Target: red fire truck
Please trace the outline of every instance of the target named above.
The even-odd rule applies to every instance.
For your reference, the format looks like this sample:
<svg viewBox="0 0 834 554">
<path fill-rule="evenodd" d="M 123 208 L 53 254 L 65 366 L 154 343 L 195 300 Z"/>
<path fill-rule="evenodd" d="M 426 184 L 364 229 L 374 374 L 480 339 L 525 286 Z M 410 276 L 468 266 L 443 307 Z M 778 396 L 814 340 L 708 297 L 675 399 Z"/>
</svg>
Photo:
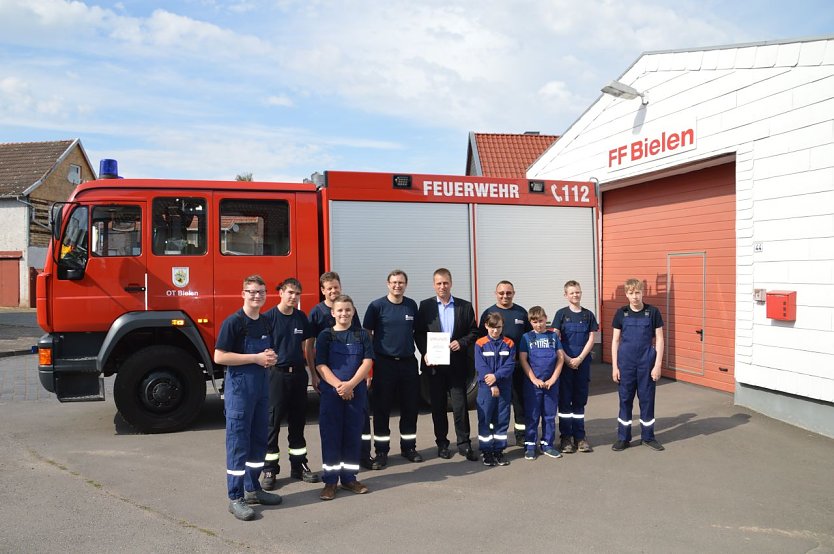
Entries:
<svg viewBox="0 0 834 554">
<path fill-rule="evenodd" d="M 592 183 L 539 181 L 436 175 L 327 172 L 321 183 L 224 182 L 134 179 L 101 179 L 79 185 L 69 200 L 52 208 L 53 238 L 44 271 L 37 280 L 38 323 L 47 332 L 39 341 L 39 374 L 42 385 L 64 402 L 104 400 L 104 377 L 114 375 L 113 394 L 117 408 L 125 420 L 142 432 L 169 432 L 187 427 L 200 412 L 209 380 L 216 392 L 224 370 L 212 362 L 215 337 L 224 318 L 240 307 L 242 278 L 261 273 L 271 286 L 292 275 L 304 285 L 300 308 L 306 312 L 320 299 L 318 277 L 326 269 L 340 272 L 344 291 L 353 297 L 361 315 L 372 299 L 386 294 L 385 279 L 390 269 L 401 268 L 411 277 L 407 294 L 418 301 L 433 294 L 431 273 L 438 267 L 449 267 L 454 278 L 453 295 L 471 299 L 479 311 L 494 303 L 493 290 L 499 279 L 514 281 L 518 302 L 526 308 L 538 303 L 549 311 L 563 304 L 562 284 L 572 277 L 588 284 L 585 301 L 595 305 L 596 276 L 595 243 L 596 194 Z"/>
</svg>

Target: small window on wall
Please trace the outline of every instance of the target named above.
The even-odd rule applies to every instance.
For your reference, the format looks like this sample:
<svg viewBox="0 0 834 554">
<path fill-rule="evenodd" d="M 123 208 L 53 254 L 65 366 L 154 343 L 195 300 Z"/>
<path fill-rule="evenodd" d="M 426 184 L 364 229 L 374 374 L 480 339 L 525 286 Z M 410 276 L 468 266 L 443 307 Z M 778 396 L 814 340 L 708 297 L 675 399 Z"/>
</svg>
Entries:
<svg viewBox="0 0 834 554">
<path fill-rule="evenodd" d="M 224 255 L 285 256 L 289 254 L 289 204 L 285 201 L 222 200 L 220 207 L 220 252 Z"/>
<path fill-rule="evenodd" d="M 154 255 L 164 256 L 179 255 L 204 255 L 207 251 L 207 212 L 205 199 L 189 197 L 160 197 L 153 200 L 152 209 L 153 227 L 152 250 Z"/>
<path fill-rule="evenodd" d="M 82 169 L 80 165 L 70 164 L 68 173 L 67 177 L 68 181 L 72 184 L 77 185 L 81 184 L 82 180 Z"/>
<path fill-rule="evenodd" d="M 91 246 L 93 256 L 98 257 L 131 256 L 137 256 L 141 254 L 141 210 L 139 206 L 123 205 L 113 205 L 111 206 L 95 206 L 92 211 L 91 232 Z"/>
</svg>

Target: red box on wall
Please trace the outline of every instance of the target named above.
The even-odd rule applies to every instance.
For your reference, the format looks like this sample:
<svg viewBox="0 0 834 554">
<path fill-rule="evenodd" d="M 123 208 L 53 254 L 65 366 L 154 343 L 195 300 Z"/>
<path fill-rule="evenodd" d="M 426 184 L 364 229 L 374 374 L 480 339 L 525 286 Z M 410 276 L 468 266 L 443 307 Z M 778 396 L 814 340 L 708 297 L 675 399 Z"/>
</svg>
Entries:
<svg viewBox="0 0 834 554">
<path fill-rule="evenodd" d="M 766 310 L 767 318 L 771 319 L 792 321 L 796 321 L 796 291 L 789 291 L 775 290 L 766 292 Z"/>
</svg>

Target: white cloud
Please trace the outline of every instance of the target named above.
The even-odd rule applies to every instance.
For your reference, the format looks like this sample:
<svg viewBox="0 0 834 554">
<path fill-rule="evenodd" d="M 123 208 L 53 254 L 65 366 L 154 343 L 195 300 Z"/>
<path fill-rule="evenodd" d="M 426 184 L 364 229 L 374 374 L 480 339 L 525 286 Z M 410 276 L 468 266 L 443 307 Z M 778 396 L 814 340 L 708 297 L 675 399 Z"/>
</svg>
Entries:
<svg viewBox="0 0 834 554">
<path fill-rule="evenodd" d="M 294 107 L 294 102 L 290 97 L 282 95 L 274 95 L 266 98 L 265 102 L 268 106 L 289 107 Z"/>
<path fill-rule="evenodd" d="M 599 94 L 600 86 L 622 73 L 643 51 L 764 39 L 710 14 L 693 0 L 632 0 L 628 3 L 609 1 L 543 0 L 537 3 L 494 0 L 405 0 L 336 2 L 319 0 L 187 0 L 150 11 L 136 3 L 83 0 L 0 0 L 0 128 L 50 129 L 66 137 L 92 133 L 104 148 L 128 155 L 132 166 L 155 175 L 226 176 L 251 170 L 259 178 L 309 174 L 304 165 L 323 170 L 334 159 L 345 165 L 390 165 L 394 159 L 415 160 L 438 144 L 453 145 L 450 135 L 471 130 L 509 132 L 533 129 L 560 134 Z M 391 156 L 376 159 L 346 159 L 350 155 L 382 151 Z M 405 123 L 417 132 L 403 133 L 393 130 Z"/>
</svg>

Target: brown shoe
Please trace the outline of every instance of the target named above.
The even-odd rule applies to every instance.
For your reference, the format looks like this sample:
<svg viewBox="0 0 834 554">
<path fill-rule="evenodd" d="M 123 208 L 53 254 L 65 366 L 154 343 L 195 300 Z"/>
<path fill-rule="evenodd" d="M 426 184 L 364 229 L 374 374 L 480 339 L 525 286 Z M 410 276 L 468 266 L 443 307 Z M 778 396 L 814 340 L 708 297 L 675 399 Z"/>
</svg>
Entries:
<svg viewBox="0 0 834 554">
<path fill-rule="evenodd" d="M 573 437 L 562 437 L 560 443 L 559 449 L 562 453 L 566 454 L 570 454 L 576 451 L 573 441 Z"/>
<path fill-rule="evenodd" d="M 326 484 L 320 495 L 320 499 L 325 501 L 334 499 L 336 494 L 337 489 L 336 484 Z"/>
<path fill-rule="evenodd" d="M 352 481 L 344 484 L 344 481 L 341 485 L 342 488 L 348 490 L 357 494 L 364 494 L 370 491 L 369 490 L 368 487 L 358 481 Z"/>
<path fill-rule="evenodd" d="M 593 449 L 587 439 L 584 438 L 579 440 L 577 447 L 578 451 L 581 452 L 588 453 L 593 451 Z"/>
</svg>

